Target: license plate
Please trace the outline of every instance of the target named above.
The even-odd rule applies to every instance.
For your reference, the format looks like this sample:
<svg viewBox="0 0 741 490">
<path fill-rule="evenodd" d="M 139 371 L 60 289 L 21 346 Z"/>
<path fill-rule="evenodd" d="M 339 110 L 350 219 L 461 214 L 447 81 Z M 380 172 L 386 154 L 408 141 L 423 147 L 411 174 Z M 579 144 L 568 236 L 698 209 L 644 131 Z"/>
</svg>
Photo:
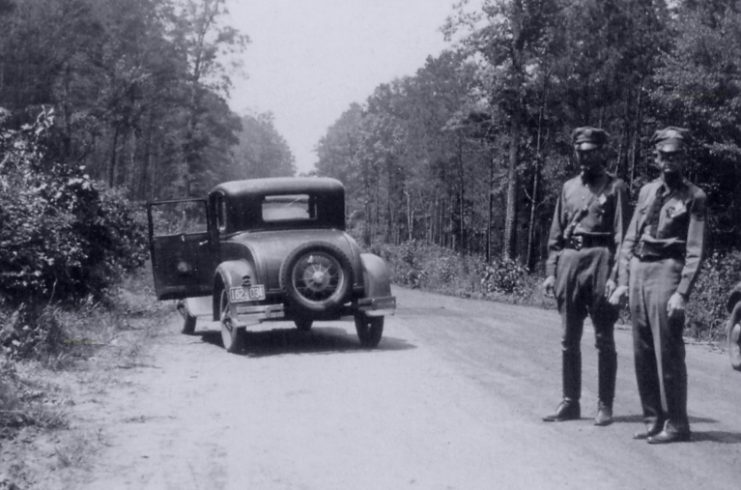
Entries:
<svg viewBox="0 0 741 490">
<path fill-rule="evenodd" d="M 249 287 L 233 287 L 229 289 L 229 299 L 231 303 L 235 303 L 244 302 L 266 300 L 264 285 L 254 285 Z"/>
</svg>

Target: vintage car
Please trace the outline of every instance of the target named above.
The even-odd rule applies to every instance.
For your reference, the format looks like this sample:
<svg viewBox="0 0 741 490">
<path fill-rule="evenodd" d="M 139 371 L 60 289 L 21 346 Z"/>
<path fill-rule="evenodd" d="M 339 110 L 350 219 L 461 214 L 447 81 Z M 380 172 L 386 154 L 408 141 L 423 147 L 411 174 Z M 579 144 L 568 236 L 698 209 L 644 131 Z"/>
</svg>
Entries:
<svg viewBox="0 0 741 490">
<path fill-rule="evenodd" d="M 729 316 L 727 320 L 727 348 L 731 364 L 734 369 L 741 371 L 741 281 L 732 290 L 727 303 L 727 307 L 729 312 Z"/>
<path fill-rule="evenodd" d="M 159 300 L 175 299 L 185 319 L 183 333 L 192 334 L 196 326 L 198 299 L 208 295 L 208 313 L 212 321 L 219 321 L 223 343 L 228 352 L 237 352 L 243 347 L 246 329 L 262 322 L 282 320 L 293 321 L 299 330 L 310 331 L 313 322 L 353 318 L 360 344 L 369 348 L 377 346 L 383 333 L 384 316 L 395 312 L 396 301 L 390 290 L 390 273 L 385 261 L 376 255 L 362 252 L 358 244 L 345 230 L 344 186 L 335 179 L 310 177 L 239 180 L 218 184 L 206 198 L 152 202 L 148 203 L 150 249 L 156 294 Z"/>
</svg>

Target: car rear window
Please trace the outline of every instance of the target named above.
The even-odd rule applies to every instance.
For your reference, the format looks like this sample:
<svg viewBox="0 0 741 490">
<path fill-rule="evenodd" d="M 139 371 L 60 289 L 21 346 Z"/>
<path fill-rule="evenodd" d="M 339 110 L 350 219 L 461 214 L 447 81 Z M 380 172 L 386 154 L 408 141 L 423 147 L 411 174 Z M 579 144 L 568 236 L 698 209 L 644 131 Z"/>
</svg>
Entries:
<svg viewBox="0 0 741 490">
<path fill-rule="evenodd" d="M 293 195 L 271 195 L 265 196 L 262 202 L 262 220 L 267 223 L 271 222 L 292 221 L 311 221 L 316 219 L 316 200 L 307 194 L 297 194 Z"/>
</svg>

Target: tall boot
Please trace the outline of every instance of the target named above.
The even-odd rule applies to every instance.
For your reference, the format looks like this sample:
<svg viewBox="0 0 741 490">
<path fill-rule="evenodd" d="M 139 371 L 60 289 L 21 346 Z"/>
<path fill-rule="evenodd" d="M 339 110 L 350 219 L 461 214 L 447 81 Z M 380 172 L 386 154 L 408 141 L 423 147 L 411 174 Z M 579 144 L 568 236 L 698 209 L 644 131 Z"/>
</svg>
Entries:
<svg viewBox="0 0 741 490">
<path fill-rule="evenodd" d="M 556 409 L 554 413 L 542 418 L 545 422 L 576 420 L 580 418 L 580 406 L 579 402 L 581 389 L 581 357 L 580 352 L 568 352 L 564 351 L 562 355 L 562 371 L 563 393 L 563 399 Z"/>
<path fill-rule="evenodd" d="M 612 406 L 614 398 L 617 366 L 617 354 L 613 351 L 600 351 L 598 354 L 598 384 L 599 400 L 597 413 L 595 417 L 595 425 L 602 426 L 608 425 L 612 423 Z"/>
<path fill-rule="evenodd" d="M 564 351 L 562 354 L 562 372 L 563 394 L 564 399 L 573 401 L 577 403 L 579 402 L 581 391 L 581 377 L 582 373 L 581 362 L 581 355 L 579 351 Z"/>
</svg>

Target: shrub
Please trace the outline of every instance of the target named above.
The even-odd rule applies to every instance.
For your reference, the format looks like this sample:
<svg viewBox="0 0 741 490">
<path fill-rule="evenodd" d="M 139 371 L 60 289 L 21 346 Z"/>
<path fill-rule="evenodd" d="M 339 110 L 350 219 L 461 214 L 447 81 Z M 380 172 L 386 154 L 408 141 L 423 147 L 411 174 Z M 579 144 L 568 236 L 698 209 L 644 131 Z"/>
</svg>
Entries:
<svg viewBox="0 0 741 490">
<path fill-rule="evenodd" d="M 47 156 L 45 141 L 52 140 L 53 110 L 41 112 L 35 123 L 16 129 L 4 128 L 0 119 L 0 299 L 2 308 L 10 313 L 0 321 L 0 349 L 13 358 L 35 356 L 54 348 L 63 341 L 59 326 L 57 305 L 74 305 L 88 299 L 96 302 L 105 301 L 109 294 L 109 289 L 125 273 L 143 265 L 147 255 L 144 213 L 119 191 L 98 188 L 81 167 L 51 160 Z"/>
<path fill-rule="evenodd" d="M 726 306 L 729 292 L 733 286 L 741 280 L 741 250 L 727 253 L 714 253 L 705 260 L 695 285 L 689 302 L 687 306 L 687 330 L 690 335 L 699 339 L 716 340 L 724 335 L 724 323 L 727 315 Z"/>
<path fill-rule="evenodd" d="M 468 297 L 494 298 L 510 302 L 523 302 L 532 300 L 533 291 L 537 291 L 538 279 L 528 274 L 526 269 L 516 261 L 496 258 L 488 265 L 483 257 L 476 255 L 464 255 L 445 248 L 416 241 L 409 241 L 396 246 L 375 243 L 371 250 L 385 259 L 392 268 L 392 282 L 406 287 L 417 288 Z"/>
<path fill-rule="evenodd" d="M 527 282 L 525 279 L 528 274 L 526 268 L 518 262 L 512 259 L 506 258 L 498 258 L 493 260 L 491 264 L 486 265 L 483 276 L 481 280 L 483 290 L 487 293 L 494 292 L 522 297 L 526 293 Z"/>
<path fill-rule="evenodd" d="M 53 161 L 46 158 L 44 142 L 53 123 L 53 111 L 43 111 L 34 124 L 15 130 L 0 127 L 0 272 L 0 292 L 18 303 L 26 303 L 75 300 L 91 294 L 102 298 L 107 287 L 120 276 L 121 272 L 140 266 L 146 258 L 144 218 L 121 193 L 114 191 L 99 191 L 81 167 Z"/>
</svg>

